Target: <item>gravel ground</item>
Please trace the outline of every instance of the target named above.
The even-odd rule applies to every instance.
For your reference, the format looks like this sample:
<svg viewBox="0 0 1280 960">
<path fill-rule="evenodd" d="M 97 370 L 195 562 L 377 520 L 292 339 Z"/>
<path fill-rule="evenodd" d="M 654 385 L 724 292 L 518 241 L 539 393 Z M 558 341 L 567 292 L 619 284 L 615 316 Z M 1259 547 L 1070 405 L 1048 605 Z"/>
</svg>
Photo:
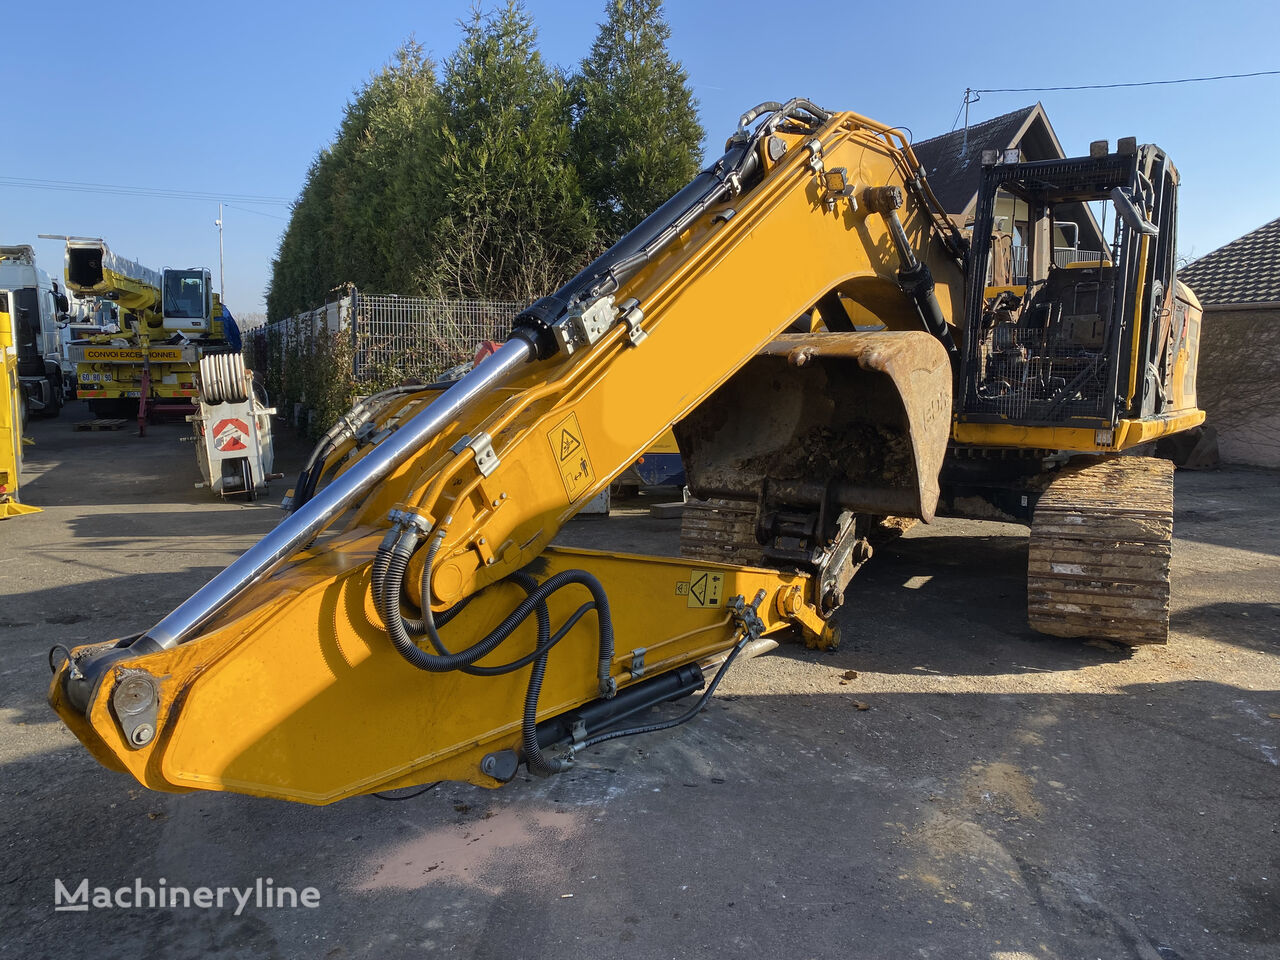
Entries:
<svg viewBox="0 0 1280 960">
<path fill-rule="evenodd" d="M 734 667 L 710 709 L 682 729 L 600 746 L 561 778 L 517 782 L 498 792 L 451 784 L 398 804 L 365 796 L 320 809 L 222 794 L 158 795 L 96 765 L 45 705 L 48 647 L 123 636 L 151 625 L 278 520 L 274 495 L 254 505 L 222 504 L 198 489 L 194 453 L 174 424 L 140 440 L 131 433 L 74 433 L 67 420 L 34 424 L 26 498 L 46 512 L 0 524 L 0 807 L 6 827 L 0 871 L 0 957 L 530 957 L 731 957 L 1244 958 L 1280 958 L 1280 487 L 1276 472 L 1233 470 L 1177 475 L 1173 635 L 1168 647 L 1133 649 L 1037 637 L 1024 626 L 1025 532 L 1014 526 L 948 521 L 918 527 L 880 552 L 850 587 L 838 653 L 790 648 Z M 259 878 L 320 892 L 315 909 L 149 909 L 53 912 L 54 881 L 116 887 L 141 883 L 249 887 Z M 575 521 L 561 539 L 576 545 L 670 552 L 679 522 L 648 517 L 642 500 L 608 521 Z M 278 468 L 296 472 L 303 447 L 282 436 Z"/>
</svg>

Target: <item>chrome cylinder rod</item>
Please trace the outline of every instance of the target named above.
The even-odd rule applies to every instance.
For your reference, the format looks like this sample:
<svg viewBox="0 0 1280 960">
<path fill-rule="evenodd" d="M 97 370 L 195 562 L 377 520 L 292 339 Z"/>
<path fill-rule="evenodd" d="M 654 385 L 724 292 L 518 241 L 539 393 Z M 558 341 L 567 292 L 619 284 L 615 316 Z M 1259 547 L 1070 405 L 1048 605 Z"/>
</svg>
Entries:
<svg viewBox="0 0 1280 960">
<path fill-rule="evenodd" d="M 512 338 L 428 406 L 397 429 L 354 466 L 343 473 L 135 642 L 132 649 L 142 651 L 151 648 L 169 649 L 192 638 L 198 629 L 250 586 L 270 575 L 370 490 L 412 456 L 484 394 L 508 380 L 517 368 L 533 358 L 533 348 L 527 340 L 517 336 Z"/>
</svg>

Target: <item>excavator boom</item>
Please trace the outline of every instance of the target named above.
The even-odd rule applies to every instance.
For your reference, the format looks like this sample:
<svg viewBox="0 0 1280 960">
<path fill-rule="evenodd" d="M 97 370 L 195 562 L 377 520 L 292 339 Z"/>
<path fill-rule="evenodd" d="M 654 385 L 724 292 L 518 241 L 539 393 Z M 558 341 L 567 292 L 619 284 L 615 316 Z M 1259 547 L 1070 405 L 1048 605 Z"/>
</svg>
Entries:
<svg viewBox="0 0 1280 960">
<path fill-rule="evenodd" d="M 321 803 L 363 792 L 445 778 L 498 786 L 523 762 L 536 774 L 565 769 L 576 752 L 613 735 L 639 709 L 701 688 L 704 668 L 753 650 L 764 637 L 795 625 L 819 643 L 863 542 L 852 513 L 877 500 L 928 519 L 937 501 L 936 468 L 946 444 L 954 346 L 948 321 L 963 298 L 963 243 L 935 203 L 901 135 L 871 120 L 798 101 L 764 105 L 744 115 L 723 156 L 566 286 L 522 311 L 507 342 L 460 380 L 374 399 L 364 429 L 338 437 L 301 477 L 288 518 L 155 627 L 136 637 L 78 649 L 58 668 L 49 693 L 56 711 L 97 757 L 157 790 L 222 789 Z M 757 390 L 777 396 L 778 430 L 803 443 L 859 418 L 857 390 L 825 399 L 784 368 L 830 379 L 877 377 L 896 386 L 899 407 L 886 432 L 903 468 L 889 477 L 826 473 L 818 494 L 800 484 L 772 490 L 774 503 L 809 518 L 809 535 L 790 567 L 733 565 L 550 548 L 559 528 L 659 437 L 707 403 L 758 356 L 766 359 Z M 723 444 L 732 414 L 722 406 L 705 431 L 709 445 Z"/>
</svg>

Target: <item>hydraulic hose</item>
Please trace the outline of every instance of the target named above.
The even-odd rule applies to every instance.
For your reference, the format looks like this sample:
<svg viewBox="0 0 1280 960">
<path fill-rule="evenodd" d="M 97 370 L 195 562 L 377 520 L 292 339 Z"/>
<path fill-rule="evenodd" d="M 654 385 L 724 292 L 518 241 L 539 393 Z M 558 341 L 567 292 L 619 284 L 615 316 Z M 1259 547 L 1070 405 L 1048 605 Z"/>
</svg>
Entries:
<svg viewBox="0 0 1280 960">
<path fill-rule="evenodd" d="M 378 408 L 394 398 L 423 391 L 444 389 L 448 383 L 438 382 L 433 384 L 402 386 L 388 389 L 360 400 L 320 437 L 299 474 L 289 512 L 294 512 L 314 495 L 328 458 L 344 440 L 355 436 L 360 429 L 374 418 Z"/>
<path fill-rule="evenodd" d="M 572 764 L 572 757 L 555 758 L 545 756 L 538 741 L 537 728 L 537 708 L 548 659 L 549 650 L 564 637 L 588 610 L 596 609 L 594 603 L 584 604 L 550 637 L 534 653 L 533 665 L 527 687 L 522 720 L 522 749 L 527 769 L 536 775 L 545 776 L 561 772 Z"/>
<path fill-rule="evenodd" d="M 599 580 L 584 570 L 561 571 L 540 584 L 523 571 L 508 578 L 526 590 L 526 597 L 491 633 L 466 649 L 453 653 L 444 643 L 437 629 L 462 610 L 471 598 L 464 599 L 437 617 L 431 612 L 429 585 L 434 559 L 444 539 L 443 529 L 433 535 L 426 549 L 422 578 L 422 619 L 410 621 L 403 617 L 401 599 L 404 575 L 419 539 L 414 530 L 391 529 L 376 553 L 371 574 L 371 592 L 395 650 L 410 664 L 427 672 L 449 672 L 455 670 L 478 676 L 494 676 L 510 673 L 532 664 L 522 716 L 522 747 L 527 768 L 538 776 L 560 772 L 572 763 L 572 758 L 548 758 L 543 754 L 537 740 L 537 709 L 550 651 L 588 612 L 596 611 L 599 637 L 597 675 L 601 696 L 612 696 L 613 625 L 607 596 Z M 481 667 L 475 663 L 500 646 L 532 612 L 537 617 L 537 641 L 532 651 L 505 664 Z M 556 592 L 575 583 L 586 587 L 592 599 L 578 607 L 552 635 L 547 599 Z M 419 647 L 412 635 L 420 627 L 437 652 L 432 654 Z"/>
<path fill-rule="evenodd" d="M 613 651 L 613 629 L 608 600 L 602 584 L 593 575 L 581 570 L 570 570 L 557 573 L 533 589 L 526 597 L 490 634 L 464 650 L 454 653 L 448 651 L 438 633 L 435 617 L 430 608 L 429 593 L 424 593 L 422 623 L 428 640 L 439 653 L 432 654 L 419 647 L 410 634 L 402 614 L 401 597 L 404 575 L 418 538 L 413 532 L 404 532 L 388 550 L 386 539 L 375 557 L 374 574 L 379 578 L 371 585 L 375 603 L 394 646 L 404 659 L 419 669 L 431 672 L 445 672 L 470 667 L 504 642 L 531 613 L 545 608 L 546 599 L 558 590 L 575 583 L 585 586 L 591 594 L 599 622 L 599 652 L 597 673 L 602 692 L 608 688 Z M 431 568 L 443 538 L 443 530 L 431 538 L 424 562 L 424 581 L 429 581 Z"/>
<path fill-rule="evenodd" d="M 393 549 L 388 551 L 381 587 L 374 589 L 375 603 L 393 645 L 405 660 L 418 669 L 438 673 L 449 672 L 471 664 L 485 656 L 503 642 L 536 606 L 527 599 L 490 634 L 465 650 L 447 656 L 431 654 L 417 646 L 407 629 L 401 611 L 400 593 L 413 546 L 406 549 L 403 544 L 417 540 L 411 533 L 400 537 Z M 429 603 L 424 601 L 424 621 L 431 625 Z"/>
<path fill-rule="evenodd" d="M 513 672 L 531 663 L 557 643 L 587 613 L 597 608 L 593 599 L 581 605 L 565 622 L 553 637 L 551 636 L 549 614 L 545 602 L 539 605 L 535 611 L 539 627 L 538 641 L 533 650 L 517 659 L 504 664 L 489 666 L 474 665 L 461 668 L 461 672 L 476 676 L 498 676 Z M 520 585 L 530 595 L 538 586 L 537 581 L 526 573 L 518 572 L 505 579 Z M 472 600 L 469 596 L 436 618 L 436 626 L 443 626 L 452 615 Z M 432 644 L 442 655 L 449 655 L 450 651 L 442 643 Z"/>
</svg>

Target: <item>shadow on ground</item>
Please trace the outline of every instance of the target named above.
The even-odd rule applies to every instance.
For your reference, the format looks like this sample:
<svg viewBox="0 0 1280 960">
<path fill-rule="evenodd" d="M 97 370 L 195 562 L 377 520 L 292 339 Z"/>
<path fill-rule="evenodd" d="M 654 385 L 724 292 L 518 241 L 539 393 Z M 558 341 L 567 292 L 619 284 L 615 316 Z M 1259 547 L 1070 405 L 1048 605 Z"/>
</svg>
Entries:
<svg viewBox="0 0 1280 960">
<path fill-rule="evenodd" d="M 1274 816 L 1276 725 L 1254 717 L 1278 696 L 1212 683 L 1128 687 L 1118 695 L 877 695 L 859 712 L 848 694 L 728 696 L 682 729 L 594 748 L 570 774 L 544 781 L 523 779 L 497 793 L 452 783 L 400 804 L 361 797 L 322 809 L 223 795 L 160 796 L 95 766 L 80 751 L 61 748 L 2 765 L 0 804 L 41 811 L 13 836 L 0 877 L 9 955 L 50 956 L 52 943 L 94 943 L 95 957 L 409 957 L 438 952 L 476 958 L 631 956 L 1047 957 L 1271 957 L 1280 941 L 1280 883 Z M 52 913 L 54 878 L 98 884 L 252 885 L 258 877 L 322 892 L 318 910 L 102 910 L 81 916 Z M 1223 857 L 1222 829 L 1232 823 L 1262 830 Z M 743 669 L 768 670 L 767 657 Z"/>
</svg>

